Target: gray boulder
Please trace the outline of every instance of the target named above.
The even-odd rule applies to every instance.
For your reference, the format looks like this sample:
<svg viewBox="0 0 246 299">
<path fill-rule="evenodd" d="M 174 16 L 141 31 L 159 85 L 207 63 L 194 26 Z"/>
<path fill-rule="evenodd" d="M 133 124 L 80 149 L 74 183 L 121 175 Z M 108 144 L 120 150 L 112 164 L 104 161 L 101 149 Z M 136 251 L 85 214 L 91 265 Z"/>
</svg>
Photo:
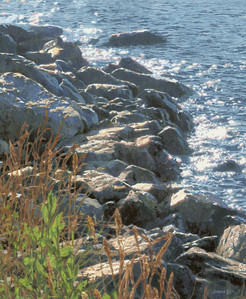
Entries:
<svg viewBox="0 0 246 299">
<path fill-rule="evenodd" d="M 155 219 L 156 215 L 156 209 L 157 203 L 156 199 L 152 195 L 148 193 L 144 193 L 140 192 L 130 191 L 127 197 L 120 200 L 117 204 L 117 206 L 120 212 L 122 220 L 125 225 L 133 224 L 138 226 L 143 227 L 150 221 Z"/>
<path fill-rule="evenodd" d="M 234 172 L 241 173 L 242 171 L 242 167 L 237 163 L 233 160 L 228 160 L 225 162 L 220 164 L 213 169 L 214 171 L 223 172 Z"/>
<path fill-rule="evenodd" d="M 22 125 L 26 121 L 30 128 L 36 130 L 44 121 L 46 108 L 48 112 L 47 126 L 51 128 L 51 132 L 56 135 L 60 125 L 62 122 L 61 130 L 62 138 L 67 138 L 83 132 L 93 118 L 91 114 L 88 117 L 88 108 L 84 111 L 74 102 L 67 99 L 57 98 L 40 85 L 28 78 L 18 73 L 7 73 L 0 76 L 1 80 L 0 85 L 1 89 L 0 98 L 1 113 L 0 118 L 0 133 L 4 138 L 6 140 L 13 140 L 18 138 Z"/>
<path fill-rule="evenodd" d="M 127 69 L 138 73 L 148 74 L 152 74 L 152 72 L 139 63 L 135 60 L 129 57 L 127 58 L 121 58 L 119 62 L 118 67 L 121 68 Z"/>
<path fill-rule="evenodd" d="M 126 46 L 130 46 L 147 45 L 164 43 L 165 39 L 162 37 L 158 35 L 145 30 L 139 30 L 137 31 L 121 33 L 118 33 L 111 35 L 110 40 L 109 38 L 108 46 L 121 47 Z"/>
<path fill-rule="evenodd" d="M 166 150 L 172 154 L 179 155 L 184 155 L 189 153 L 190 152 L 189 147 L 187 142 L 181 134 L 179 130 L 176 128 L 170 126 L 166 126 L 158 135 L 161 137 L 163 145 Z"/>
<path fill-rule="evenodd" d="M 176 80 L 172 79 L 163 79 L 165 78 L 158 79 L 146 74 L 140 74 L 123 68 L 119 68 L 112 72 L 112 75 L 116 78 L 122 80 L 131 82 L 135 84 L 139 87 L 140 90 L 149 89 L 153 89 L 159 91 L 165 92 L 171 96 L 173 97 L 180 98 L 180 97 L 189 95 L 191 93 L 190 89 L 181 83 Z"/>
<path fill-rule="evenodd" d="M 33 61 L 34 62 L 39 65 L 42 64 L 48 64 L 54 62 L 54 60 L 49 53 L 45 53 L 37 51 L 28 51 L 23 54 L 23 56 L 29 60 Z"/>
<path fill-rule="evenodd" d="M 108 99 L 109 100 L 119 97 L 127 99 L 131 99 L 132 97 L 132 93 L 130 89 L 129 89 L 127 85 L 120 85 L 100 84 L 89 84 L 85 91 L 90 93 L 91 94 L 99 97 L 103 97 Z"/>
<path fill-rule="evenodd" d="M 246 224 L 240 224 L 242 225 L 231 226 L 225 229 L 225 230 L 221 238 L 218 246 L 216 250 L 217 253 L 226 258 L 231 258 L 236 260 L 242 263 L 246 263 Z"/>
<path fill-rule="evenodd" d="M 16 50 L 17 46 L 12 37 L 8 35 L 3 33 L 0 30 L 0 53 L 11 53 L 16 54 Z"/>
<path fill-rule="evenodd" d="M 16 56 L 12 54 L 1 54 L 0 52 L 0 73 L 6 73 L 8 72 L 19 73 L 35 81 L 40 84 L 46 89 L 53 94 L 58 96 L 62 95 L 62 89 L 59 85 L 57 80 L 52 76 L 46 72 L 38 68 L 36 64 L 28 60 L 21 56 Z"/>
<path fill-rule="evenodd" d="M 9 24 L 0 24 L 0 32 L 2 32 L 12 37 L 13 40 L 17 43 L 21 42 L 30 38 L 30 33 L 26 30 L 18 26 Z"/>
</svg>

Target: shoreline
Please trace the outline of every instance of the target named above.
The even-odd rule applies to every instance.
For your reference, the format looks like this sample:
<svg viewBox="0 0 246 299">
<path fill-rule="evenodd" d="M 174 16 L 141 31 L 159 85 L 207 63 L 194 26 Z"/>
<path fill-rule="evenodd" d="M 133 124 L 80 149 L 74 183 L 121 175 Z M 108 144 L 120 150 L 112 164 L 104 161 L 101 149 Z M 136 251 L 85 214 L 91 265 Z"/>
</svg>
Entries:
<svg viewBox="0 0 246 299">
<path fill-rule="evenodd" d="M 189 154 L 190 150 L 186 138 L 193 127 L 191 116 L 183 111 L 175 98 L 181 98 L 189 95 L 190 91 L 186 86 L 175 80 L 154 78 L 142 65 L 131 59 L 121 59 L 118 65 L 112 64 L 103 69 L 93 67 L 84 59 L 78 46 L 71 42 L 65 42 L 61 39 L 62 29 L 54 26 L 35 26 L 29 32 L 19 27 L 10 25 L 0 27 L 1 37 L 5 48 L 1 49 L 0 59 L 1 86 L 0 102 L 2 114 L 1 118 L 7 121 L 0 127 L 2 139 L 1 143 L 4 150 L 8 149 L 8 142 L 18 139 L 19 130 L 25 121 L 35 132 L 45 117 L 45 112 L 48 108 L 48 125 L 54 135 L 66 114 L 66 118 L 61 127 L 62 138 L 59 145 L 66 153 L 75 143 L 80 146 L 74 150 L 79 158 L 85 155 L 84 161 L 86 164 L 76 178 L 76 183 L 82 186 L 81 197 L 90 190 L 85 209 L 92 216 L 110 218 L 118 207 L 124 225 L 136 225 L 148 235 L 155 239 L 168 233 L 173 234 L 174 247 L 179 245 L 178 253 L 168 255 L 174 274 L 179 275 L 180 267 L 185 266 L 186 271 L 193 274 L 188 289 L 178 290 L 184 294 L 190 294 L 192 285 L 200 275 L 212 284 L 215 292 L 226 292 L 223 285 L 223 290 L 218 290 L 219 284 L 214 287 L 214 279 L 221 275 L 233 285 L 238 292 L 238 282 L 245 282 L 246 272 L 244 250 L 246 227 L 246 216 L 238 211 L 217 205 L 206 198 L 172 186 L 172 183 L 180 177 L 179 165 L 171 155 Z M 201 267 L 204 271 L 197 272 L 191 265 L 199 261 L 202 255 L 210 263 L 210 268 L 205 262 L 201 262 Z M 226 238 L 233 239 L 232 243 L 241 242 L 240 253 L 232 249 Z M 212 271 L 212 262 L 216 263 L 216 270 L 210 278 L 205 275 L 207 267 Z M 229 274 L 223 270 L 222 264 L 230 268 Z M 237 272 L 233 271 L 233 265 L 240 265 Z M 234 285 L 230 275 L 237 280 Z"/>
</svg>

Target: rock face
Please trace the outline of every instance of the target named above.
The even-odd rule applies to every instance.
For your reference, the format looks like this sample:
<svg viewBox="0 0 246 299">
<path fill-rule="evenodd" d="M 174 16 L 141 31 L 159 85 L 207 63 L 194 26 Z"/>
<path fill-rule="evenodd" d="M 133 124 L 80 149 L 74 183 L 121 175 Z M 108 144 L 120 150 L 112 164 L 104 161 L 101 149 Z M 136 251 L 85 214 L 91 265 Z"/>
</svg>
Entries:
<svg viewBox="0 0 246 299">
<path fill-rule="evenodd" d="M 240 225 L 233 226 L 226 228 L 220 240 L 220 242 L 216 250 L 217 253 L 226 258 L 231 258 L 236 260 L 242 263 L 246 263 L 246 227 L 245 223 Z"/>
<path fill-rule="evenodd" d="M 12 38 L 12 37 L 0 31 L 0 52 L 3 53 L 11 53 L 16 54 L 16 49 L 17 45 L 16 44 Z"/>
<path fill-rule="evenodd" d="M 137 31 L 113 34 L 110 38 L 108 44 L 110 46 L 119 47 L 130 46 L 147 45 L 163 43 L 166 42 L 164 38 L 160 36 L 145 30 L 141 30 Z"/>
</svg>

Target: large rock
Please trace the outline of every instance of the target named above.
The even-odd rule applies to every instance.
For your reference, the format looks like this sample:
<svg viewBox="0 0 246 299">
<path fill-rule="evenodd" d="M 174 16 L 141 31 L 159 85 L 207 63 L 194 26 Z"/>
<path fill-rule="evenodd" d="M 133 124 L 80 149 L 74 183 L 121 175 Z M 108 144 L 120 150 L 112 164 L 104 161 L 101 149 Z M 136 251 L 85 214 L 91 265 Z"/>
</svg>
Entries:
<svg viewBox="0 0 246 299">
<path fill-rule="evenodd" d="M 23 56 L 39 65 L 42 64 L 48 64 L 54 62 L 54 60 L 49 53 L 44 53 L 36 51 L 29 51 L 25 53 L 24 52 Z"/>
<path fill-rule="evenodd" d="M 234 217 L 238 217 L 242 224 L 245 220 L 240 213 L 234 210 L 230 209 L 226 206 L 221 206 L 213 202 L 212 200 L 201 195 L 193 194 L 192 193 L 182 189 L 175 193 L 170 196 L 169 201 L 169 206 L 164 208 L 163 213 L 165 216 L 169 209 L 174 212 L 179 214 L 181 216 L 184 228 L 185 231 L 195 233 L 201 235 L 216 235 L 221 236 L 223 233 L 225 228 L 236 223 Z"/>
<path fill-rule="evenodd" d="M 229 298 L 226 296 L 214 297 L 218 294 L 228 294 L 228 292 L 232 292 L 233 296 L 239 296 L 246 281 L 246 265 L 229 259 L 224 258 L 219 255 L 215 253 L 209 253 L 200 248 L 194 247 L 189 250 L 177 258 L 175 262 L 182 265 L 188 266 L 195 276 L 206 279 L 207 283 L 203 284 L 203 289 L 207 285 L 209 298 Z M 196 293 L 197 289 L 195 289 L 195 296 L 197 295 Z"/>
<path fill-rule="evenodd" d="M 156 209 L 157 203 L 156 199 L 152 195 L 148 193 L 144 193 L 140 192 L 130 191 L 127 197 L 122 199 L 118 202 L 117 206 L 119 209 L 121 216 L 122 220 L 125 225 L 134 224 L 138 226 L 143 227 L 150 221 L 155 219 L 156 217 Z"/>
<path fill-rule="evenodd" d="M 17 46 L 12 37 L 8 35 L 3 33 L 0 30 L 0 53 L 11 53 L 16 54 L 16 50 Z"/>
<path fill-rule="evenodd" d="M 99 97 L 103 97 L 108 99 L 109 100 L 119 97 L 127 99 L 131 99 L 132 97 L 132 93 L 130 89 L 129 89 L 127 85 L 123 85 L 119 86 L 120 85 L 101 84 L 90 84 L 86 89 L 85 91 L 90 93 L 91 94 Z"/>
<path fill-rule="evenodd" d="M 71 63 L 72 67 L 76 69 L 77 70 L 84 66 L 88 66 L 90 64 L 82 57 L 82 53 L 80 49 L 75 43 L 71 42 L 65 42 L 60 38 L 58 38 L 52 41 L 51 41 L 44 45 L 42 51 L 46 52 L 50 54 L 54 60 L 63 60 L 67 62 Z"/>
<path fill-rule="evenodd" d="M 181 130 L 185 131 L 189 131 L 192 129 L 193 125 L 191 118 L 187 113 L 188 112 L 183 111 L 175 99 L 174 99 L 166 93 L 164 92 L 159 92 L 155 90 L 149 89 L 145 89 L 145 90 L 141 92 L 140 96 L 143 100 L 148 108 L 151 107 L 160 108 L 165 110 L 168 114 L 171 122 L 176 124 Z"/>
<path fill-rule="evenodd" d="M 8 72 L 19 73 L 25 76 L 26 77 L 30 78 L 40 84 L 49 91 L 54 94 L 58 96 L 62 95 L 62 89 L 59 85 L 57 80 L 46 72 L 38 68 L 36 64 L 28 60 L 21 56 L 16 56 L 12 54 L 0 54 L 0 73 L 4 73 Z"/>
<path fill-rule="evenodd" d="M 129 187 L 128 187 L 120 180 L 106 173 L 104 173 L 94 170 L 86 170 L 81 177 L 81 184 L 84 184 L 84 191 L 89 193 L 92 196 L 98 200 L 101 205 L 109 201 L 117 202 L 121 199 L 126 197 L 129 191 Z"/>
<path fill-rule="evenodd" d="M 178 129 L 170 126 L 166 126 L 159 134 L 160 138 L 161 137 L 163 145 L 166 150 L 172 154 L 179 155 L 184 155 L 189 153 L 190 152 L 188 144 Z"/>
<path fill-rule="evenodd" d="M 27 40 L 29 37 L 30 39 L 30 33 L 26 30 L 18 26 L 13 25 L 9 24 L 1 24 L 0 27 L 0 32 L 2 32 L 12 37 L 15 42 L 18 43 Z"/>
<path fill-rule="evenodd" d="M 85 121 L 88 116 L 88 108 L 84 111 L 72 101 L 65 99 L 57 98 L 40 85 L 28 78 L 20 74 L 12 73 L 6 73 L 0 77 L 1 78 L 0 85 L 1 89 L 0 100 L 1 111 L 0 116 L 0 131 L 5 140 L 13 140 L 18 138 L 22 125 L 26 121 L 30 128 L 36 130 L 44 121 L 46 108 L 48 112 L 48 117 L 47 126 L 50 127 L 53 134 L 57 134 L 59 127 L 62 121 L 61 132 L 63 138 L 67 138 L 83 132 L 88 124 L 91 120 L 91 113 L 86 125 Z"/>
<path fill-rule="evenodd" d="M 114 144 L 115 158 L 123 161 L 129 164 L 132 164 L 141 167 L 145 168 L 153 172 L 155 168 L 155 164 L 153 159 L 146 149 L 143 149 L 135 146 L 133 143 L 129 142 L 123 142 L 123 141 Z"/>
<path fill-rule="evenodd" d="M 117 47 L 128 46 L 147 45 L 163 43 L 166 42 L 164 38 L 158 35 L 145 30 L 139 30 L 137 31 L 121 33 L 112 34 L 107 45 Z"/>
<path fill-rule="evenodd" d="M 18 42 L 18 44 L 17 48 L 18 54 L 22 54 L 28 51 L 37 51 L 41 50 L 46 43 L 55 38 L 58 38 L 63 32 L 63 30 L 59 27 L 47 25 L 43 25 L 45 26 L 31 26 L 29 29 L 27 38 L 23 40 Z"/>
<path fill-rule="evenodd" d="M 127 58 L 121 58 L 118 65 L 119 68 L 123 68 L 139 73 L 148 74 L 152 74 L 152 72 L 139 63 L 135 60 L 129 57 Z M 115 70 L 117 68 L 116 66 Z M 112 67 L 111 68 L 112 70 Z"/>
<path fill-rule="evenodd" d="M 216 252 L 226 258 L 231 258 L 236 260 L 242 263 L 246 263 L 246 224 L 243 224 L 239 225 L 233 226 L 226 228 L 220 240 L 220 242 L 216 250 Z"/>
<path fill-rule="evenodd" d="M 137 85 L 140 89 L 141 90 L 148 89 L 152 89 L 168 93 L 171 96 L 177 98 L 188 95 L 191 93 L 190 89 L 181 83 L 176 80 L 172 79 L 163 79 L 165 78 L 158 79 L 146 74 L 140 74 L 123 68 L 119 68 L 112 72 L 112 75 L 116 78 L 122 80 L 131 82 Z"/>
<path fill-rule="evenodd" d="M 138 89 L 136 85 L 132 83 L 125 81 L 117 79 L 113 76 L 103 71 L 98 68 L 92 67 L 82 67 L 77 73 L 77 77 L 81 80 L 87 85 L 92 84 L 101 84 L 118 85 L 122 86 L 123 85 L 127 85 L 130 89 L 135 97 L 138 93 Z"/>
</svg>

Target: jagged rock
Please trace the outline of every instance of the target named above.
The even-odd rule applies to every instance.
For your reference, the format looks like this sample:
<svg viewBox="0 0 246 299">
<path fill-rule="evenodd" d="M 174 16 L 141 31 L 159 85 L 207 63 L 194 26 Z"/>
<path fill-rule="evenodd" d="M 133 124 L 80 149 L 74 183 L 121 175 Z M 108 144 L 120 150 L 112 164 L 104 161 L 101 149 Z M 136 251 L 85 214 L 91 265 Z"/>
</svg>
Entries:
<svg viewBox="0 0 246 299">
<path fill-rule="evenodd" d="M 178 264 L 185 265 L 189 267 L 195 276 L 199 277 L 204 278 L 210 282 L 208 285 L 208 295 L 212 297 L 216 293 L 217 289 L 220 293 L 225 294 L 229 291 L 233 291 L 233 295 L 237 296 L 241 293 L 243 284 L 245 284 L 246 280 L 246 264 L 239 263 L 230 259 L 226 259 L 215 253 L 209 253 L 200 248 L 194 247 L 189 250 L 178 257 L 175 261 Z"/>
<path fill-rule="evenodd" d="M 127 168 L 128 164 L 120 160 L 116 159 L 117 160 L 111 160 L 111 161 L 107 163 L 106 168 L 105 168 L 107 172 L 111 175 L 115 177 L 118 177 L 120 174 L 121 173 Z"/>
<path fill-rule="evenodd" d="M 157 202 L 155 198 L 151 194 L 147 193 L 138 192 L 130 191 L 127 197 L 122 199 L 118 202 L 117 206 L 120 212 L 122 220 L 125 225 L 134 224 L 138 226 L 143 227 L 150 221 L 156 218 L 156 210 Z"/>
<path fill-rule="evenodd" d="M 168 79 L 157 79 L 149 75 L 145 74 L 141 74 L 128 70 L 121 68 L 119 68 L 112 72 L 112 75 L 116 78 L 122 80 L 131 82 L 135 84 L 139 87 L 140 91 L 146 89 L 153 89 L 159 91 L 165 92 L 170 95 L 170 96 L 179 98 L 180 97 L 191 94 L 189 88 L 184 85 L 181 83 L 173 79 L 174 80 Z"/>
<path fill-rule="evenodd" d="M 86 102 L 77 89 L 71 82 L 66 79 L 63 79 L 61 84 L 60 85 L 63 91 L 63 95 L 68 97 L 73 100 L 79 103 L 86 104 Z"/>
<path fill-rule="evenodd" d="M 29 31 L 31 36 L 35 36 L 35 38 L 40 39 L 47 38 L 47 37 L 51 39 L 57 38 L 63 34 L 63 29 L 60 27 L 48 25 L 44 25 L 42 26 L 30 26 Z"/>
<path fill-rule="evenodd" d="M 196 282 L 194 275 L 193 275 L 191 270 L 186 266 L 181 265 L 173 263 L 167 263 L 167 272 L 166 277 L 170 277 L 171 273 L 175 274 L 174 275 L 173 284 L 175 289 L 178 293 L 181 299 L 182 298 L 191 298 L 193 294 L 194 289 Z"/>
<path fill-rule="evenodd" d="M 59 211 L 63 212 L 63 214 L 65 217 L 69 215 L 69 209 L 70 211 L 71 215 L 72 214 L 76 212 L 78 215 L 78 223 L 85 223 L 86 221 L 86 216 L 89 216 L 93 218 L 97 218 L 99 221 L 104 216 L 104 212 L 103 208 L 96 199 L 88 197 L 89 196 L 84 195 L 80 195 L 73 201 L 72 199 L 72 203 L 69 208 L 69 198 L 62 198 L 59 203 Z"/>
<path fill-rule="evenodd" d="M 220 206 L 203 196 L 199 195 L 193 194 L 185 190 L 179 190 L 178 192 L 170 196 L 169 201 L 169 209 L 175 213 L 179 213 L 181 216 L 185 231 L 196 233 L 200 235 L 216 235 L 220 236 L 223 234 L 225 227 L 230 225 L 235 220 L 227 218 L 230 215 L 242 215 L 238 212 L 227 207 Z M 241 221 L 245 221 L 245 216 Z M 165 214 L 166 212 L 164 208 L 163 213 Z"/>
<path fill-rule="evenodd" d="M 118 67 L 121 68 L 127 69 L 138 73 L 148 74 L 152 74 L 152 72 L 136 61 L 131 58 L 121 58 L 119 62 Z M 112 70 L 112 67 L 111 68 Z"/>
<path fill-rule="evenodd" d="M 109 46 L 119 47 L 128 46 L 147 45 L 163 43 L 166 42 L 164 38 L 160 36 L 145 30 L 139 30 L 137 31 L 121 33 L 112 34 L 109 40 L 108 45 Z"/>
<path fill-rule="evenodd" d="M 110 100 L 115 99 L 113 98 L 119 97 L 129 99 L 133 98 L 132 97 L 132 93 L 130 89 L 129 89 L 127 85 L 123 85 L 119 86 L 120 85 L 101 84 L 89 84 L 85 91 L 90 93 L 93 95 L 101 97 L 104 97 Z"/>
<path fill-rule="evenodd" d="M 121 199 L 126 197 L 129 191 L 129 187 L 128 187 L 120 180 L 106 173 L 99 172 L 95 170 L 87 170 L 83 173 L 82 180 L 81 184 L 83 181 L 85 185 L 84 190 L 99 201 L 100 204 L 106 203 L 108 201 L 113 201 L 117 202 Z"/>
<path fill-rule="evenodd" d="M 121 112 L 117 112 L 115 116 L 113 118 L 112 116 L 111 122 L 115 124 L 121 125 L 125 124 L 129 124 L 140 123 L 146 120 L 146 116 L 143 115 L 143 114 L 135 112 L 123 111 Z M 150 118 L 149 119 L 150 121 Z"/>
<path fill-rule="evenodd" d="M 125 182 L 131 185 L 133 185 L 137 183 L 147 182 L 151 182 L 156 184 L 160 183 L 159 182 L 155 174 L 152 172 L 144 168 L 133 165 L 130 165 L 124 169 L 124 171 L 120 173 L 119 178 Z"/>
<path fill-rule="evenodd" d="M 189 153 L 190 152 L 189 149 L 188 144 L 181 134 L 179 130 L 176 128 L 170 126 L 166 126 L 158 135 L 161 137 L 162 141 L 164 147 L 169 153 L 177 155 L 184 155 Z"/>
<path fill-rule="evenodd" d="M 110 73 L 119 68 L 119 65 L 114 63 L 109 63 L 107 66 L 102 68 L 103 71 L 107 73 Z"/>
<path fill-rule="evenodd" d="M 36 64 L 28 60 L 21 56 L 16 56 L 12 54 L 0 54 L 0 73 L 6 73 L 8 72 L 19 73 L 35 81 L 40 84 L 49 91 L 54 94 L 58 96 L 62 95 L 62 90 L 58 83 L 58 81 L 53 77 L 44 71 L 38 68 Z"/>
<path fill-rule="evenodd" d="M 9 24 L 0 24 L 0 31 L 12 37 L 15 42 L 18 43 L 22 41 L 26 40 L 30 37 L 30 33 L 26 30 L 18 26 L 13 25 Z"/>
<path fill-rule="evenodd" d="M 242 224 L 240 225 L 232 226 L 225 229 L 225 230 L 221 238 L 218 246 L 216 250 L 217 253 L 226 258 L 231 258 L 236 260 L 242 263 L 246 263 L 246 224 Z"/>
<path fill-rule="evenodd" d="M 12 37 L 0 31 L 0 53 L 11 53 L 16 54 L 16 50 L 17 46 L 15 42 L 12 38 Z"/>
<path fill-rule="evenodd" d="M 159 92 L 155 90 L 147 89 L 146 89 L 141 92 L 140 96 L 146 104 L 147 108 L 152 107 L 164 109 L 168 113 L 171 122 L 176 124 L 181 130 L 185 131 L 189 131 L 192 129 L 193 125 L 192 121 L 188 114 L 184 111 L 181 108 L 178 104 L 175 99 L 174 99 L 166 93 L 164 92 Z"/>
<path fill-rule="evenodd" d="M 165 183 L 164 183 L 156 182 L 158 183 L 152 182 L 158 180 L 154 177 L 153 181 L 149 180 L 148 182 L 135 183 L 137 184 L 131 186 L 134 190 L 138 190 L 142 192 L 147 192 L 151 194 L 157 199 L 158 203 L 162 202 L 169 194 L 170 190 L 168 185 Z M 153 176 L 153 173 L 152 174 Z"/>
<path fill-rule="evenodd" d="M 114 148 L 115 158 L 123 161 L 129 164 L 132 164 L 141 167 L 145 168 L 153 172 L 155 168 L 155 164 L 153 159 L 146 149 L 142 149 L 135 146 L 134 143 L 121 141 L 121 142 L 116 143 L 114 144 Z"/>
<path fill-rule="evenodd" d="M 119 86 L 125 85 L 129 87 L 129 88 L 132 92 L 134 96 L 136 96 L 138 92 L 138 88 L 135 84 L 131 83 L 126 80 L 125 81 L 117 79 L 113 76 L 103 71 L 98 68 L 92 67 L 84 67 L 77 72 L 77 77 L 88 85 L 91 84 L 98 84 L 121 85 Z"/>
<path fill-rule="evenodd" d="M 30 60 L 34 62 L 39 65 L 42 64 L 48 64 L 54 62 L 54 60 L 49 53 L 44 53 L 36 51 L 29 51 L 24 53 L 23 56 L 29 60 Z"/>
<path fill-rule="evenodd" d="M 30 127 L 30 129 L 36 130 L 44 121 L 46 108 L 48 112 L 48 117 L 47 126 L 51 128 L 51 133 L 56 134 L 61 123 L 62 122 L 61 130 L 62 138 L 67 138 L 83 132 L 87 126 L 90 126 L 96 122 L 96 113 L 91 111 L 88 115 L 88 108 L 84 108 L 84 111 L 74 102 L 56 97 L 49 92 L 40 85 L 28 78 L 20 74 L 9 73 L 0 76 L 1 80 L 0 85 L 1 89 L 0 100 L 1 111 L 0 122 L 0 131 L 5 140 L 13 140 L 18 138 L 22 126 L 25 120 Z M 67 114 L 67 118 L 63 119 Z"/>
<path fill-rule="evenodd" d="M 71 63 L 72 67 L 76 69 L 77 70 L 84 66 L 88 66 L 90 64 L 82 57 L 82 53 L 80 49 L 75 43 L 69 42 L 64 42 L 61 38 L 57 38 L 56 40 L 51 41 L 47 44 L 45 44 L 42 50 L 42 51 L 46 52 L 50 54 L 54 60 L 63 60 L 67 62 L 67 63 Z"/>
</svg>

